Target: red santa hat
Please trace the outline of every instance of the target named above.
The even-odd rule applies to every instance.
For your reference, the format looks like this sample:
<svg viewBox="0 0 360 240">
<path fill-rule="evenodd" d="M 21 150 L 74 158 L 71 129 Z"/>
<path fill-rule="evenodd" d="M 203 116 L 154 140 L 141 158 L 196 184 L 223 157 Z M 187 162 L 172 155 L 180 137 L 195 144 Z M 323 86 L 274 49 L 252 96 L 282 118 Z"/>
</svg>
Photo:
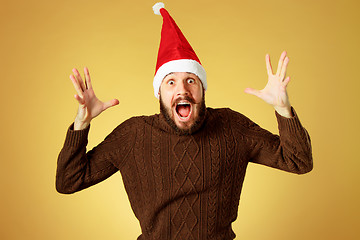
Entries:
<svg viewBox="0 0 360 240">
<path fill-rule="evenodd" d="M 163 22 L 161 34 L 161 40 L 159 49 L 155 74 L 153 84 L 155 97 L 159 98 L 159 91 L 161 83 L 165 76 L 172 72 L 189 72 L 198 76 L 202 83 L 204 89 L 207 89 L 206 73 L 204 68 L 203 68 L 199 59 L 181 31 L 173 19 L 165 8 L 163 3 L 159 2 L 153 6 L 154 13 L 163 17 Z"/>
</svg>

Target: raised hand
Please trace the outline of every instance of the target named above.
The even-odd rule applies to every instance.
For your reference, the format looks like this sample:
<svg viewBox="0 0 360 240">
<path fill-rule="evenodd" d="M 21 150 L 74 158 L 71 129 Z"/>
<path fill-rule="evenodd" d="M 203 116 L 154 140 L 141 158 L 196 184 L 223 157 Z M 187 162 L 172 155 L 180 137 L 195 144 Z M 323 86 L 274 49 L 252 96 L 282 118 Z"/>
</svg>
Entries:
<svg viewBox="0 0 360 240">
<path fill-rule="evenodd" d="M 264 89 L 260 90 L 256 90 L 251 88 L 246 88 L 245 92 L 256 96 L 260 98 L 270 105 L 272 105 L 279 114 L 286 117 L 292 117 L 291 109 L 291 105 L 289 101 L 289 97 L 288 97 L 286 88 L 290 80 L 290 76 L 285 78 L 287 66 L 289 61 L 286 51 L 283 51 L 280 57 L 276 74 L 273 74 L 272 68 L 270 60 L 270 56 L 266 53 L 266 64 L 268 76 L 268 81 Z"/>
<path fill-rule="evenodd" d="M 75 67 L 73 70 L 74 75 L 70 75 L 70 78 L 74 86 L 77 93 L 74 97 L 78 101 L 79 105 L 78 112 L 74 122 L 74 130 L 80 130 L 85 128 L 89 125 L 91 120 L 97 116 L 102 112 L 108 108 L 119 104 L 119 101 L 117 99 L 113 99 L 107 102 L 103 102 L 98 99 L 95 94 L 92 87 L 91 82 L 90 75 L 88 70 L 85 66 L 84 70 L 85 76 L 85 84 L 81 77 L 79 72 Z"/>
</svg>

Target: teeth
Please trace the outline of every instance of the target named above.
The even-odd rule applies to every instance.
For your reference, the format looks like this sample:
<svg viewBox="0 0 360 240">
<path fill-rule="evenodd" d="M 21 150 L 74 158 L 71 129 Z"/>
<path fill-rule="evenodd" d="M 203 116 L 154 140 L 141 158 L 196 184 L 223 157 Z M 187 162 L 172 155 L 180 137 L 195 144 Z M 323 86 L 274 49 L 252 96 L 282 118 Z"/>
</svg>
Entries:
<svg viewBox="0 0 360 240">
<path fill-rule="evenodd" d="M 176 105 L 189 105 L 189 103 L 185 102 L 181 102 Z"/>
</svg>

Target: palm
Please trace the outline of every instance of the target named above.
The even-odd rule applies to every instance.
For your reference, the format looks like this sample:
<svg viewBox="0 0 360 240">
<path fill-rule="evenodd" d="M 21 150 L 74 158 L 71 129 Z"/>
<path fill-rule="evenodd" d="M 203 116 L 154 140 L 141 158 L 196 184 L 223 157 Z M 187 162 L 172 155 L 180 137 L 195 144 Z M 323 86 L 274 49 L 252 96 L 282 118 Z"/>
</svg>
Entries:
<svg viewBox="0 0 360 240">
<path fill-rule="evenodd" d="M 256 90 L 251 88 L 246 88 L 245 92 L 252 94 L 262 99 L 267 103 L 270 104 L 276 108 L 289 108 L 290 106 L 289 100 L 286 89 L 288 83 L 289 83 L 290 79 L 289 77 L 285 78 L 287 66 L 289 61 L 288 56 L 287 58 L 285 50 L 281 55 L 279 62 L 278 67 L 276 74 L 273 74 L 269 55 L 266 55 L 266 63 L 268 75 L 268 81 L 264 89 L 260 90 Z"/>
<path fill-rule="evenodd" d="M 70 79 L 71 79 L 77 92 L 75 96 L 76 100 L 79 102 L 79 106 L 78 113 L 76 117 L 76 120 L 83 123 L 90 123 L 91 120 L 97 116 L 102 112 L 108 108 L 116 105 L 119 103 L 117 99 L 112 100 L 104 103 L 97 98 L 92 87 L 91 81 L 88 69 L 86 68 L 84 69 L 85 75 L 85 85 L 77 69 L 73 69 L 74 75 L 70 75 Z"/>
<path fill-rule="evenodd" d="M 286 86 L 283 82 L 278 76 L 274 75 L 270 75 L 268 78 L 268 81 L 264 89 L 260 90 L 260 94 L 259 97 L 269 104 L 273 105 L 274 106 L 284 107 L 287 105 L 288 99 L 286 88 Z"/>
<path fill-rule="evenodd" d="M 99 100 L 96 96 L 92 88 L 91 89 L 87 89 L 82 93 L 83 95 L 83 104 L 79 103 L 79 112 L 81 112 L 80 116 L 83 116 L 84 121 L 93 119 L 94 118 L 100 114 L 104 109 L 104 103 Z"/>
</svg>

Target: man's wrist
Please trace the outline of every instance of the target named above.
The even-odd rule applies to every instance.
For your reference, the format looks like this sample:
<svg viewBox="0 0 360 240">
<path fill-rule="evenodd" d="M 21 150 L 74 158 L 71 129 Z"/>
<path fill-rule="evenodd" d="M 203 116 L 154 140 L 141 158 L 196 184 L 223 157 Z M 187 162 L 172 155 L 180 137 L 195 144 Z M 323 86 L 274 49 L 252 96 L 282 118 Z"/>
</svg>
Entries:
<svg viewBox="0 0 360 240">
<path fill-rule="evenodd" d="M 81 130 L 86 129 L 89 125 L 91 123 L 84 122 L 80 122 L 75 120 L 74 123 L 74 130 Z"/>
<path fill-rule="evenodd" d="M 288 107 L 274 107 L 277 113 L 282 116 L 288 118 L 290 118 L 294 116 L 291 109 L 291 106 L 286 106 Z"/>
</svg>

